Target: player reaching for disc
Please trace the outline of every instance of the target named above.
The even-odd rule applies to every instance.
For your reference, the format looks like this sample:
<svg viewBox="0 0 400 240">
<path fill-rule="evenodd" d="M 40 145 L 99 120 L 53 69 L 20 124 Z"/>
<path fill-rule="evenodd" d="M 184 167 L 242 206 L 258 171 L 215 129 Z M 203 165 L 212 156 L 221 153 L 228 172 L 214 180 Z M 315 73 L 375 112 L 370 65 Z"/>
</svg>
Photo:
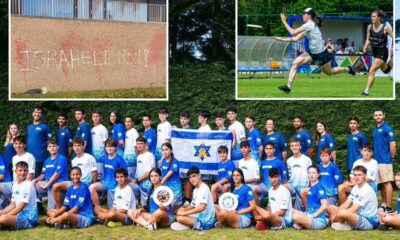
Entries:
<svg viewBox="0 0 400 240">
<path fill-rule="evenodd" d="M 372 52 L 375 59 L 372 65 L 369 70 L 368 80 L 366 89 L 361 93 L 361 96 L 369 96 L 369 91 L 372 87 L 375 79 L 375 74 L 378 69 L 381 69 L 383 73 L 387 74 L 391 71 L 393 64 L 393 58 L 387 64 L 388 55 L 387 40 L 388 42 L 387 35 L 393 38 L 393 33 L 391 28 L 384 23 L 382 23 L 383 12 L 381 10 L 377 10 L 371 13 L 371 20 L 372 24 L 369 25 L 367 29 L 367 34 L 365 44 L 363 50 L 363 54 L 365 54 L 369 45 L 371 44 Z M 391 50 L 391 56 L 393 53 L 393 44 Z"/>
<path fill-rule="evenodd" d="M 298 67 L 304 64 L 313 64 L 319 66 L 326 75 L 331 75 L 343 72 L 346 72 L 350 74 L 355 75 L 354 69 L 350 66 L 344 67 L 339 67 L 331 68 L 331 58 L 325 46 L 320 29 L 319 28 L 322 23 L 321 17 L 317 17 L 315 10 L 311 8 L 308 8 L 303 11 L 302 19 L 303 17 L 304 24 L 298 28 L 294 29 L 287 23 L 285 14 L 281 13 L 280 17 L 283 24 L 292 37 L 286 38 L 278 37 L 274 37 L 275 40 L 286 42 L 297 42 L 306 36 L 309 41 L 308 51 L 302 53 L 294 60 L 290 71 L 287 85 L 279 86 L 280 90 L 286 93 L 290 93 L 292 85 L 296 76 Z"/>
</svg>

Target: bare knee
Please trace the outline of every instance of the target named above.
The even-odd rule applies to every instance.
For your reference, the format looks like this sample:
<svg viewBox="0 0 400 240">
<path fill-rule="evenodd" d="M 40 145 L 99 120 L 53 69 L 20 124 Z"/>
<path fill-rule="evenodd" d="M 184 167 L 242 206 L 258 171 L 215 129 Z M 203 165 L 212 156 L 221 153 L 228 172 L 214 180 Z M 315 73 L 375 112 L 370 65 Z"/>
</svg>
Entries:
<svg viewBox="0 0 400 240">
<path fill-rule="evenodd" d="M 300 214 L 298 213 L 293 213 L 292 218 L 292 220 L 297 221 L 298 221 L 299 217 L 300 219 Z"/>
</svg>

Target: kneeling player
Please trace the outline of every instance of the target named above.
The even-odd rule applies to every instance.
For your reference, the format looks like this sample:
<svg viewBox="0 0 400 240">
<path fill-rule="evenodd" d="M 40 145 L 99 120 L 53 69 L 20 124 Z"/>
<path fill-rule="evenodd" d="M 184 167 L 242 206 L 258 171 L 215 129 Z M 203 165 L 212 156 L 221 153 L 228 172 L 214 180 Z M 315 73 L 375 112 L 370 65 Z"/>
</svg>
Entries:
<svg viewBox="0 0 400 240">
<path fill-rule="evenodd" d="M 394 228 L 400 228 L 400 192 L 399 195 L 397 203 L 397 214 L 395 213 L 390 213 L 379 211 L 379 220 L 380 224 L 378 228 L 381 230 L 390 230 Z M 396 186 L 400 189 L 400 172 L 397 172 L 397 173 L 395 177 L 395 182 Z"/>
</svg>

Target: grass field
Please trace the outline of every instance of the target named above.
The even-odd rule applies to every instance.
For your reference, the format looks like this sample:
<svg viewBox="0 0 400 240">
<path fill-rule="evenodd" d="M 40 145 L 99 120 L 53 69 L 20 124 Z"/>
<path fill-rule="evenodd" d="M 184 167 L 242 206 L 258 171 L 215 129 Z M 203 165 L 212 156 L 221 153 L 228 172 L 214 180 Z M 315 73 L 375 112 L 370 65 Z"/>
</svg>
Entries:
<svg viewBox="0 0 400 240">
<path fill-rule="evenodd" d="M 362 75 L 352 76 L 344 73 L 333 76 L 328 76 L 324 74 L 312 74 L 308 76 L 305 74 L 298 74 L 292 87 L 291 93 L 287 94 L 279 90 L 278 86 L 287 84 L 287 78 L 282 78 L 282 75 L 273 74 L 271 78 L 265 74 L 256 74 L 254 78 L 250 79 L 248 74 L 238 74 L 239 78 L 237 81 L 237 97 L 241 99 L 252 98 L 295 98 L 293 99 L 302 98 L 360 98 L 364 99 L 373 98 L 393 98 L 393 81 L 388 77 L 377 77 L 368 97 L 361 97 L 360 93 L 365 89 L 367 81 L 367 75 Z"/>
</svg>

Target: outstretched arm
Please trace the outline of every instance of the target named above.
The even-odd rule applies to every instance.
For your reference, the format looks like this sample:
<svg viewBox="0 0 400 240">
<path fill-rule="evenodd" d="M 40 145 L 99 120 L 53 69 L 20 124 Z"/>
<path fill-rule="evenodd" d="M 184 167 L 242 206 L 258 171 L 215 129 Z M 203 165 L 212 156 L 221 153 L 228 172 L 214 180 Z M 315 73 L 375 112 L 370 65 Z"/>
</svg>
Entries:
<svg viewBox="0 0 400 240">
<path fill-rule="evenodd" d="M 304 32 L 304 30 L 300 28 L 294 29 L 290 26 L 289 25 L 286 20 L 286 16 L 282 13 L 281 12 L 280 17 L 282 22 L 288 32 L 292 35 L 296 35 L 302 32 Z"/>
<path fill-rule="evenodd" d="M 305 33 L 306 32 L 302 32 L 302 33 L 295 35 L 297 36 L 285 38 L 279 37 L 274 37 L 272 38 L 279 41 L 288 42 L 296 42 L 302 39 L 303 37 L 304 39 Z"/>
</svg>

